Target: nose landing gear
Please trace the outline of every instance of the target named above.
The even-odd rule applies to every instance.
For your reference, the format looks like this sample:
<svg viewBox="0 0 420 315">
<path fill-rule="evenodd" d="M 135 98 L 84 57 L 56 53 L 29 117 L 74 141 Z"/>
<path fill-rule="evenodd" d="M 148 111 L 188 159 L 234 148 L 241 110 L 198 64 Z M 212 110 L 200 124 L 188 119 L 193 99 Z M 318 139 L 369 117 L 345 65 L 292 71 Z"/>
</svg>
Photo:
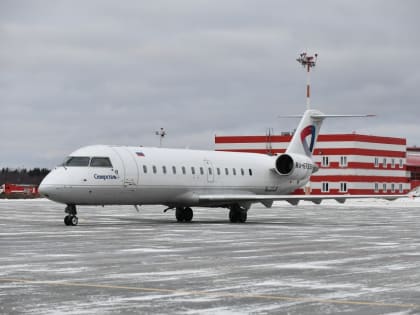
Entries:
<svg viewBox="0 0 420 315">
<path fill-rule="evenodd" d="M 67 207 L 65 209 L 65 213 L 69 213 L 67 214 L 69 215 L 65 216 L 64 221 L 65 225 L 70 226 L 70 225 L 75 226 L 78 224 L 78 220 L 77 216 L 76 205 L 70 204 L 72 205 L 67 205 Z"/>
</svg>

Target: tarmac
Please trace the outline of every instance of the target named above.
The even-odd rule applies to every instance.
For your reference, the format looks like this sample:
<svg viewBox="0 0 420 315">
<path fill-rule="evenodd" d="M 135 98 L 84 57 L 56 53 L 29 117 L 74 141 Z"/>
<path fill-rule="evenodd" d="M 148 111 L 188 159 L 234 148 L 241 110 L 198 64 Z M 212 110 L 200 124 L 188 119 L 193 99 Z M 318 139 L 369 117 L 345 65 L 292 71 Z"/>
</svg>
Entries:
<svg viewBox="0 0 420 315">
<path fill-rule="evenodd" d="M 129 206 L 78 207 L 79 226 L 64 226 L 64 205 L 41 199 L 37 200 L 0 200 L 0 314 L 339 314 L 420 314 L 420 201 L 355 201 L 342 205 L 332 201 L 319 205 L 305 203 L 294 207 L 278 201 L 270 210 L 255 204 L 248 213 L 248 221 L 244 224 L 229 224 L 227 209 L 195 208 L 193 223 L 176 223 L 173 212 L 163 213 L 164 206 L 142 206 L 139 213 Z"/>
</svg>

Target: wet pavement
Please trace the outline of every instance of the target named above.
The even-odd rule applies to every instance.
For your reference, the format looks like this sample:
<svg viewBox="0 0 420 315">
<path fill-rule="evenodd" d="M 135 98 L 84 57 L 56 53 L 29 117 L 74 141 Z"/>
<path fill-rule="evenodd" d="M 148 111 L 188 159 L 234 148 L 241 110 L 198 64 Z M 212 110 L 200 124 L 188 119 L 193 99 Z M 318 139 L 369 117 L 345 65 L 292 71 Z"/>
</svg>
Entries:
<svg viewBox="0 0 420 315">
<path fill-rule="evenodd" d="M 309 314 L 420 314 L 420 201 L 355 201 L 342 205 L 332 201 L 321 205 L 303 204 L 295 207 L 279 201 L 270 210 L 255 204 L 248 214 L 248 222 L 244 224 L 232 224 L 228 222 L 228 211 L 224 209 L 195 209 L 193 223 L 176 223 L 173 212 L 163 213 L 164 206 L 143 206 L 139 213 L 129 206 L 79 207 L 79 226 L 64 226 L 64 205 L 42 200 L 0 200 L 0 314 Z"/>
</svg>

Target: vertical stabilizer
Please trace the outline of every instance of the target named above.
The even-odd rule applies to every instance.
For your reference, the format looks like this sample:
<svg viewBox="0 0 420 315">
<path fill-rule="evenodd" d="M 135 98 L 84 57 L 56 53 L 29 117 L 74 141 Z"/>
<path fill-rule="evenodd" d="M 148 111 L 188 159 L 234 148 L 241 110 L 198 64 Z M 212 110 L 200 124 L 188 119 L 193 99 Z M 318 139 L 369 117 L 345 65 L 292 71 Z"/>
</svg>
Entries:
<svg viewBox="0 0 420 315">
<path fill-rule="evenodd" d="M 292 153 L 299 154 L 311 157 L 314 149 L 321 125 L 325 115 L 321 112 L 317 110 L 310 109 L 306 110 L 296 130 L 286 151 L 286 153 Z"/>
</svg>

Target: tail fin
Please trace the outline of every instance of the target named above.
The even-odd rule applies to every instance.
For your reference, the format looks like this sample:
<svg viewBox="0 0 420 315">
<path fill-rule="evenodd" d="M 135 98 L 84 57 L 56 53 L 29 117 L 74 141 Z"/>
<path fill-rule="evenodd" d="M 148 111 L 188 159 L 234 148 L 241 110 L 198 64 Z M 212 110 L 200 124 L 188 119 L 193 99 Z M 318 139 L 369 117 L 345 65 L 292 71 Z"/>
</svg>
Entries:
<svg viewBox="0 0 420 315">
<path fill-rule="evenodd" d="M 369 117 L 376 116 L 371 114 L 363 115 L 326 115 L 319 111 L 314 109 L 310 109 L 305 111 L 301 120 L 296 130 L 286 151 L 286 153 L 290 153 L 301 154 L 306 156 L 311 157 L 316 143 L 317 139 L 322 123 L 325 118 L 338 118 L 361 117 Z"/>
<path fill-rule="evenodd" d="M 325 118 L 322 112 L 315 110 L 308 109 L 310 110 L 306 110 L 296 130 L 286 151 L 286 153 L 292 153 L 304 155 L 310 157 L 312 156 L 312 154 L 323 119 Z"/>
</svg>

